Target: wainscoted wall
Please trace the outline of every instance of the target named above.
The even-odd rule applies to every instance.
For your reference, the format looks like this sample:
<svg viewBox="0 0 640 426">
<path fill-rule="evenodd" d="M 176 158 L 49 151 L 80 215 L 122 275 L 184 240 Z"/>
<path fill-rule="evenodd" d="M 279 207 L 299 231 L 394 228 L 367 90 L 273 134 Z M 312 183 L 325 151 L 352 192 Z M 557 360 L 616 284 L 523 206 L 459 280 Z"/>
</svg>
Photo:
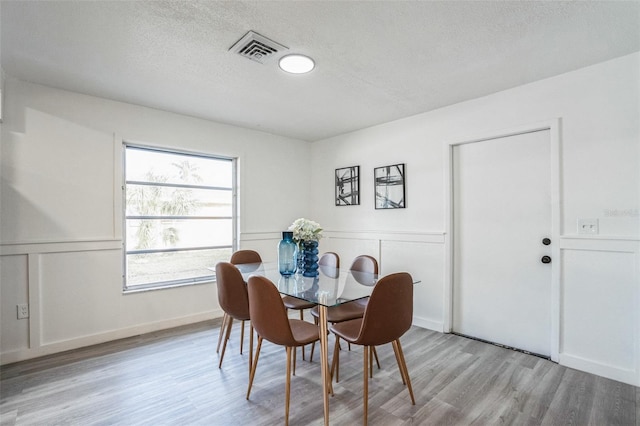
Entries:
<svg viewBox="0 0 640 426">
<path fill-rule="evenodd" d="M 640 356 L 639 337 L 640 287 L 640 241 L 631 239 L 565 237 L 560 240 L 561 248 L 562 275 L 561 280 L 560 363 L 580 370 L 584 370 L 639 386 Z"/>
<path fill-rule="evenodd" d="M 322 241 L 322 251 L 336 251 L 341 257 L 341 262 L 346 268 L 356 256 L 362 254 L 368 254 L 379 260 L 380 274 L 385 275 L 396 272 L 408 272 L 416 279 L 421 281 L 414 288 L 414 324 L 423 327 L 443 332 L 442 312 L 444 273 L 443 263 L 444 255 L 444 234 L 393 232 L 344 232 L 330 231 L 325 234 L 330 238 Z"/>
<path fill-rule="evenodd" d="M 210 319 L 221 315 L 214 283 L 149 292 L 122 294 L 122 260 L 121 241 L 113 240 L 2 246 L 0 258 L 0 278 L 2 282 L 2 364 L 8 363 L 153 331 Z M 27 303 L 30 310 L 28 319 L 16 319 L 16 304 Z"/>
</svg>

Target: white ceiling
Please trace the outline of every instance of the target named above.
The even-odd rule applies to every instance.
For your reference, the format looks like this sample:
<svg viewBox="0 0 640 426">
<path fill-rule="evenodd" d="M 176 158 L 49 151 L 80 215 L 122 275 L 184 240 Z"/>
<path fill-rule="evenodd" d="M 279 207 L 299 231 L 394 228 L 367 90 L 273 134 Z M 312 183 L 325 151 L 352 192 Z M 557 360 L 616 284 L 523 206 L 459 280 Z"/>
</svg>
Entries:
<svg viewBox="0 0 640 426">
<path fill-rule="evenodd" d="M 544 1 L 220 1 L 4 1 L 0 2 L 1 26 L 1 63 L 6 74 L 28 81 L 311 141 L 317 140 L 442 107 L 562 73 L 640 50 L 640 1 Z M 289 75 L 279 70 L 276 61 L 263 65 L 230 52 L 229 48 L 250 29 L 290 48 L 288 52 L 312 55 L 318 66 L 308 75 Z"/>
</svg>

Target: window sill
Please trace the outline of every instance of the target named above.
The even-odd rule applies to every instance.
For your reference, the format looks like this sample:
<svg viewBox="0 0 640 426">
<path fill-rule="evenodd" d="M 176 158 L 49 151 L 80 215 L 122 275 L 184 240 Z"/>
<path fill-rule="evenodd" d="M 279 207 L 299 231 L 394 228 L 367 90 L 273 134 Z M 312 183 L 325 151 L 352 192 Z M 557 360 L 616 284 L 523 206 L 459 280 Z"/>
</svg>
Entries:
<svg viewBox="0 0 640 426">
<path fill-rule="evenodd" d="M 124 295 L 133 294 L 153 291 L 173 289 L 190 286 L 205 285 L 212 284 L 216 282 L 215 278 L 211 278 L 206 280 L 193 282 L 178 283 L 162 285 L 149 285 L 141 286 L 138 288 L 128 288 L 122 290 Z"/>
</svg>

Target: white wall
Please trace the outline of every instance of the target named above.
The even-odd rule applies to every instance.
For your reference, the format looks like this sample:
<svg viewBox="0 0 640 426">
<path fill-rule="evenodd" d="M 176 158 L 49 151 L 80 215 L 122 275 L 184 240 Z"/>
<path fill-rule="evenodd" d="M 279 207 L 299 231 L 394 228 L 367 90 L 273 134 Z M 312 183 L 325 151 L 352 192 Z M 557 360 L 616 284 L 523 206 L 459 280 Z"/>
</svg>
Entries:
<svg viewBox="0 0 640 426">
<path fill-rule="evenodd" d="M 310 144 L 300 141 L 155 110 L 54 89 L 7 78 L 5 107 L 0 146 L 0 276 L 1 362 L 6 363 L 121 337 L 221 316 L 214 283 L 126 295 L 122 293 L 122 257 L 121 172 L 122 140 L 178 149 L 237 157 L 239 166 L 240 225 L 242 246 L 258 248 L 266 259 L 275 259 L 278 234 L 307 211 L 309 203 L 308 179 Z M 31 312 L 30 319 L 17 320 L 16 307 L 18 303 L 29 303 Z"/>
<path fill-rule="evenodd" d="M 636 53 L 604 63 L 460 104 L 314 143 L 312 147 L 313 184 L 317 195 L 312 201 L 313 218 L 322 224 L 331 238 L 321 243 L 321 247 L 352 254 L 355 238 L 366 241 L 371 252 L 379 258 L 384 273 L 404 269 L 423 280 L 415 289 L 415 324 L 442 331 L 447 329 L 449 321 L 450 266 L 449 237 L 445 231 L 447 222 L 447 147 L 449 143 L 544 121 L 560 119 L 560 244 L 559 332 L 560 363 L 640 386 L 640 174 L 640 54 Z M 400 210 L 374 210 L 373 167 L 406 162 L 407 186 L 407 208 Z M 360 206 L 334 207 L 334 169 L 359 164 L 361 172 L 361 202 Z M 577 218 L 598 218 L 600 234 L 589 239 L 577 234 Z"/>
<path fill-rule="evenodd" d="M 4 86 L 5 76 L 3 68 L 0 65 L 0 130 L 2 121 L 3 113 L 2 114 L 3 109 L 4 101 L 3 103 L 4 95 Z M 1 1 L 0 4 L 0 20 L 1 18 L 1 12 L 2 8 L 1 5 Z M 0 46 L 2 45 L 1 38 L 0 36 Z M 0 58 L 1 56 L 1 50 L 0 52 Z"/>
</svg>

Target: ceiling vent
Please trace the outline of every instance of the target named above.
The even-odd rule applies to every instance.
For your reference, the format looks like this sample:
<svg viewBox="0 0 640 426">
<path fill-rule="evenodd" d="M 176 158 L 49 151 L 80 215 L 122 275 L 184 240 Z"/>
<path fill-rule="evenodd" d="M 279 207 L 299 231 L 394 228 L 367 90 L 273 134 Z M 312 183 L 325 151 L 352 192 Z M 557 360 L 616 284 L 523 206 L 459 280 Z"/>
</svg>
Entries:
<svg viewBox="0 0 640 426">
<path fill-rule="evenodd" d="M 280 52 L 288 50 L 288 48 L 261 35 L 252 31 L 249 31 L 228 50 L 230 50 L 242 56 L 262 64 L 265 64 Z"/>
</svg>

